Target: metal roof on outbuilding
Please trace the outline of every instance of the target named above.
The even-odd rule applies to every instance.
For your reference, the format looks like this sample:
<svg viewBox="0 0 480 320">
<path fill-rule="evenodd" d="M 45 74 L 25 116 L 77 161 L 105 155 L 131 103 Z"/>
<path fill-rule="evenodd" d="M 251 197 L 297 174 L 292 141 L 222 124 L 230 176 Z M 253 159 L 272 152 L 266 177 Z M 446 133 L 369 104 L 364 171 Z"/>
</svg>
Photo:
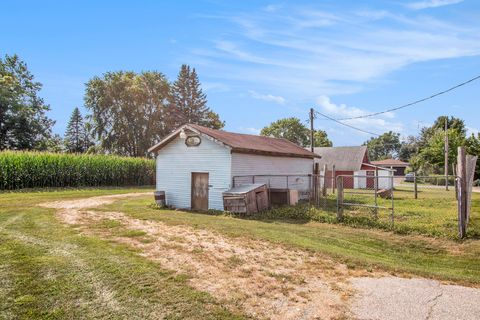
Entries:
<svg viewBox="0 0 480 320">
<path fill-rule="evenodd" d="M 193 124 L 187 124 L 178 129 L 153 147 L 149 149 L 149 152 L 157 151 L 174 139 L 183 130 L 187 130 L 196 133 L 206 135 L 223 144 L 231 148 L 232 152 L 243 153 L 259 154 L 277 156 L 298 157 L 305 158 L 320 158 L 317 154 L 311 152 L 285 139 L 245 134 L 235 133 L 213 129 Z"/>
<path fill-rule="evenodd" d="M 321 156 L 321 159 L 315 161 L 319 163 L 320 168 L 321 170 L 326 163 L 328 170 L 331 170 L 333 165 L 335 165 L 335 170 L 340 171 L 356 171 L 361 170 L 362 165 L 366 156 L 367 150 L 367 146 L 354 146 L 350 147 L 317 147 L 313 149 L 315 153 Z"/>
</svg>

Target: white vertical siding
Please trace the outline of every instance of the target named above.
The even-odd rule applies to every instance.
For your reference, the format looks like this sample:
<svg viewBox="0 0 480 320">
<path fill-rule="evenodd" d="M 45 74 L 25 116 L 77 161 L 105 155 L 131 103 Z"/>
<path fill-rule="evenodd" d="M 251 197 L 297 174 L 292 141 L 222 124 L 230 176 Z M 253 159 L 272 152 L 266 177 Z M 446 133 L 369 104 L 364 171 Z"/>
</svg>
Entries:
<svg viewBox="0 0 480 320">
<path fill-rule="evenodd" d="M 290 157 L 280 157 L 238 153 L 232 153 L 232 176 L 267 175 L 307 175 L 312 173 L 313 169 L 313 159 Z M 300 190 L 308 189 L 309 183 L 309 179 L 301 178 L 296 179 L 292 177 L 288 179 L 288 186 L 286 177 L 257 177 L 255 182 L 268 184 L 274 188 L 292 188 Z M 236 183 L 252 183 L 248 178 L 237 178 Z"/>
<path fill-rule="evenodd" d="M 209 178 L 209 209 L 214 209 L 223 210 L 223 204 L 222 193 L 230 188 L 231 182 L 231 156 L 230 149 L 215 142 L 202 135 L 202 141 L 200 145 L 196 147 L 187 147 L 184 140 L 178 137 L 159 151 L 156 163 L 157 166 L 156 171 L 157 178 L 156 189 L 165 191 L 167 204 L 179 208 L 191 208 L 191 172 L 209 172 Z"/>
<path fill-rule="evenodd" d="M 313 170 L 313 160 L 305 158 L 270 156 L 238 153 L 237 153 L 232 153 L 232 176 L 251 175 L 283 175 L 292 174 L 292 175 L 299 174 L 297 175 L 311 174 Z"/>
</svg>

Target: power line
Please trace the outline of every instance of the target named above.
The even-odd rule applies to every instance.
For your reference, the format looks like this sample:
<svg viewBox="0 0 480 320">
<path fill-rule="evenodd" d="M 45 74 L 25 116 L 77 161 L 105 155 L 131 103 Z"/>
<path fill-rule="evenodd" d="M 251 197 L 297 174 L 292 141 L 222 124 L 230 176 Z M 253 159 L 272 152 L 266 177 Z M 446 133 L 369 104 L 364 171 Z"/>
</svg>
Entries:
<svg viewBox="0 0 480 320">
<path fill-rule="evenodd" d="M 334 120 L 340 120 L 340 121 L 357 119 L 370 117 L 390 112 L 405 108 L 425 101 L 447 93 L 467 84 L 477 80 L 480 79 L 480 75 L 461 83 L 442 91 L 421 99 L 417 100 L 413 102 L 409 103 L 382 111 L 364 115 L 347 118 L 337 119 Z"/>
<path fill-rule="evenodd" d="M 328 116 L 315 110 L 315 114 L 316 113 L 328 119 L 337 123 L 355 130 L 359 131 L 376 136 L 380 136 L 380 134 L 375 133 L 364 130 L 350 125 Z"/>
</svg>

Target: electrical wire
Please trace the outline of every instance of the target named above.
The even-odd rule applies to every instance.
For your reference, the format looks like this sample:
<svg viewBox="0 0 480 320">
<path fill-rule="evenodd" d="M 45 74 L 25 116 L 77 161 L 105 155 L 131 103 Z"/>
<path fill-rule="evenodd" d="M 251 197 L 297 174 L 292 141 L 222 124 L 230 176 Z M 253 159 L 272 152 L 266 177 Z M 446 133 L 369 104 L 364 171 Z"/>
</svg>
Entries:
<svg viewBox="0 0 480 320">
<path fill-rule="evenodd" d="M 454 86 L 429 96 L 397 107 L 392 108 L 382 111 L 364 115 L 346 118 L 336 119 L 335 120 L 343 121 L 370 117 L 394 111 L 408 107 L 425 101 L 431 99 L 449 92 L 454 90 L 467 84 L 480 79 L 480 75 L 477 76 Z"/>
<path fill-rule="evenodd" d="M 316 113 L 330 120 L 342 125 L 358 131 L 372 135 L 376 136 L 380 136 L 380 134 L 375 133 L 364 130 L 350 125 L 328 116 L 315 110 L 315 114 Z"/>
</svg>

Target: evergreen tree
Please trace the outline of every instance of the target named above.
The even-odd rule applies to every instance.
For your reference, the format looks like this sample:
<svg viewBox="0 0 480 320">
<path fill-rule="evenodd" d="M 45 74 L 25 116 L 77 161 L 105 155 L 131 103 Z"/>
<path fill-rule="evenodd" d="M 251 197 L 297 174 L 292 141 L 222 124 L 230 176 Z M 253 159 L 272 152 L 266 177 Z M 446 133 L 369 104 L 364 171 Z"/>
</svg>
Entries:
<svg viewBox="0 0 480 320">
<path fill-rule="evenodd" d="M 86 141 L 87 134 L 83 120 L 80 110 L 76 107 L 73 111 L 66 130 L 65 135 L 65 142 L 66 148 L 68 152 L 77 153 L 81 153 L 85 152 L 87 148 Z"/>
<path fill-rule="evenodd" d="M 171 97 L 172 103 L 171 103 L 169 119 L 170 119 L 172 128 L 176 128 L 181 125 L 187 123 L 197 124 L 217 129 L 224 127 L 224 122 L 220 121 L 218 114 L 210 110 L 210 109 L 207 105 L 207 99 L 206 94 L 202 91 L 200 82 L 197 74 L 195 68 L 191 68 L 186 64 L 182 65 L 176 81 L 172 84 Z"/>
</svg>

